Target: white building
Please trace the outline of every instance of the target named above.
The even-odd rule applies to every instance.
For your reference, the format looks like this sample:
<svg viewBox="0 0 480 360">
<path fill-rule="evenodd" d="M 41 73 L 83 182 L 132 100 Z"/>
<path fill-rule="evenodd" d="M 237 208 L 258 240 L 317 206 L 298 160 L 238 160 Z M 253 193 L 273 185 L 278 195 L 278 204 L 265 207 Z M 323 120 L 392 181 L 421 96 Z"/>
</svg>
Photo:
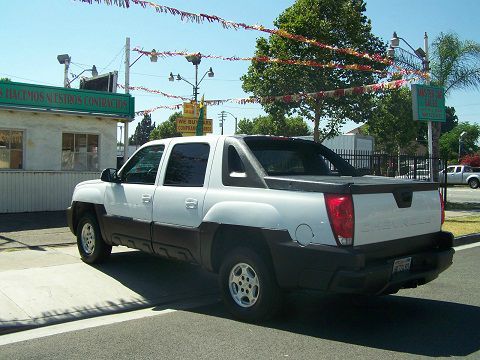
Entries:
<svg viewBox="0 0 480 360">
<path fill-rule="evenodd" d="M 128 121 L 133 117 L 134 107 L 134 100 L 130 95 L 43 86 L 11 82 L 0 82 L 0 213 L 10 212 L 49 211 L 65 209 L 69 204 L 74 187 L 79 181 L 98 178 L 101 170 L 108 167 L 116 167 L 117 121 Z"/>
</svg>

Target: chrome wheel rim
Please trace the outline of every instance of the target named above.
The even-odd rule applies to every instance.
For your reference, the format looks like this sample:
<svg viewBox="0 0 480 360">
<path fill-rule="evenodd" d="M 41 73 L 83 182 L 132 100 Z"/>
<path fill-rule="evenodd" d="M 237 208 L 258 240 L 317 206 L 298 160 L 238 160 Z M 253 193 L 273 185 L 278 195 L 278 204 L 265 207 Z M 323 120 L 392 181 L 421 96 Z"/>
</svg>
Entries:
<svg viewBox="0 0 480 360">
<path fill-rule="evenodd" d="M 84 251 L 87 255 L 91 255 L 94 251 L 95 247 L 95 231 L 91 223 L 85 223 L 82 228 L 81 235 L 81 244 Z"/>
<path fill-rule="evenodd" d="M 245 263 L 238 263 L 232 269 L 229 278 L 229 287 L 230 293 L 234 301 L 240 306 L 244 308 L 252 307 L 257 302 L 260 292 L 260 284 L 258 276 L 253 268 L 249 265 Z"/>
</svg>

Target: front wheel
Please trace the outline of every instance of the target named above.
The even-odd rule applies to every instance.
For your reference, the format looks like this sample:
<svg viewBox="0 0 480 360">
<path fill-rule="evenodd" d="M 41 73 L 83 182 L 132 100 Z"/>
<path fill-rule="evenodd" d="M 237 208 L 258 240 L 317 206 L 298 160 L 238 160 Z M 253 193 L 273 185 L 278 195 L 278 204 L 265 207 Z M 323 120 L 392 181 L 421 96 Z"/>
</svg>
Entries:
<svg viewBox="0 0 480 360">
<path fill-rule="evenodd" d="M 77 229 L 77 245 L 82 260 L 89 264 L 102 263 L 111 254 L 112 246 L 105 243 L 101 236 L 100 230 L 96 219 L 91 213 L 85 213 L 79 222 Z"/>
<path fill-rule="evenodd" d="M 475 189 L 479 187 L 480 183 L 479 179 L 473 178 L 469 180 L 468 183 L 470 187 L 470 188 Z"/>
<path fill-rule="evenodd" d="M 282 295 L 277 283 L 271 266 L 256 252 L 249 248 L 238 247 L 228 253 L 224 260 L 220 269 L 219 278 L 221 291 L 224 302 L 229 311 L 236 317 L 241 320 L 251 322 L 255 322 L 265 320 L 275 315 L 281 306 L 282 300 Z"/>
</svg>

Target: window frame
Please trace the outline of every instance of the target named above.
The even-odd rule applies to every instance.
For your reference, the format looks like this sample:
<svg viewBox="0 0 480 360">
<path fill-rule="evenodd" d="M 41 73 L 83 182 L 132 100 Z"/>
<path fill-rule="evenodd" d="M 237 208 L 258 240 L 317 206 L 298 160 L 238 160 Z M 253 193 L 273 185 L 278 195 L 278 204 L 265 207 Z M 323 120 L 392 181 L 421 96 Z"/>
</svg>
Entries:
<svg viewBox="0 0 480 360">
<path fill-rule="evenodd" d="M 25 147 L 26 139 L 26 129 L 14 128 L 8 128 L 0 127 L 0 131 L 9 131 L 10 133 L 9 146 L 11 146 L 11 133 L 14 132 L 20 132 L 22 135 L 22 147 L 21 149 L 22 153 L 22 157 L 21 162 L 22 166 L 19 170 L 19 168 L 0 168 L 0 171 L 21 171 L 25 170 L 25 153 L 26 145 Z M 10 155 L 11 153 L 11 148 L 8 149 L 9 153 Z M 10 162 L 11 160 L 11 156 L 9 156 Z"/>
<path fill-rule="evenodd" d="M 101 134 L 97 132 L 89 132 L 69 131 L 61 132 L 61 142 L 60 163 L 60 167 L 61 171 L 70 172 L 100 172 L 102 168 L 101 163 L 101 149 L 102 147 Z M 63 166 L 63 138 L 65 134 L 69 134 L 74 136 L 73 143 L 73 169 L 65 169 Z M 84 170 L 75 170 L 75 155 L 78 154 L 83 154 L 83 153 L 75 151 L 75 145 L 76 143 L 75 138 L 79 135 L 85 135 L 86 139 L 86 147 L 87 151 L 85 153 L 85 165 L 86 165 Z M 98 162 L 98 170 L 88 170 L 88 154 L 96 154 L 92 152 L 88 152 L 88 142 L 89 136 L 97 136 L 98 139 L 97 144 L 97 153 L 96 151 Z"/>
<path fill-rule="evenodd" d="M 139 149 L 136 153 L 132 155 L 121 169 L 118 174 L 118 178 L 120 179 L 120 183 L 123 184 L 147 185 L 156 185 L 159 174 L 166 151 L 167 147 L 165 144 L 153 144 L 151 145 L 145 146 Z M 162 155 L 159 160 L 156 172 L 154 182 L 128 182 L 124 180 L 124 174 L 126 170 L 134 161 L 136 156 L 146 149 L 152 148 L 155 147 L 163 147 L 162 151 Z M 138 160 L 136 164 L 129 169 L 130 171 L 138 162 Z"/>
</svg>

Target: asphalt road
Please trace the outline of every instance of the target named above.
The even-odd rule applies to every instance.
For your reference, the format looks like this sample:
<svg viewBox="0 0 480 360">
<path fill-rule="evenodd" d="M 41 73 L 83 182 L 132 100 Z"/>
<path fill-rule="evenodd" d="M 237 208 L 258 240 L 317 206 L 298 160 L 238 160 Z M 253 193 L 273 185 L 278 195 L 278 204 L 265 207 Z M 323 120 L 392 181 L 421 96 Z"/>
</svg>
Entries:
<svg viewBox="0 0 480 360">
<path fill-rule="evenodd" d="M 289 296 L 283 314 L 275 320 L 257 325 L 246 324 L 233 320 L 225 311 L 221 303 L 184 310 L 162 312 L 160 308 L 151 310 L 154 316 L 94 327 L 66 332 L 59 328 L 60 334 L 0 346 L 0 358 L 5 359 L 203 359 L 347 359 L 351 358 L 372 359 L 404 359 L 438 357 L 480 358 L 480 283 L 478 279 L 478 259 L 480 255 L 480 246 L 457 251 L 454 258 L 454 265 L 433 282 L 417 289 L 403 290 L 397 295 L 366 299 L 353 299 L 348 297 L 322 296 L 315 294 L 293 294 Z"/>
<path fill-rule="evenodd" d="M 468 203 L 480 205 L 480 188 L 476 189 L 472 189 L 468 187 L 464 186 L 457 186 L 453 187 L 447 187 L 447 201 L 455 203 Z"/>
</svg>

